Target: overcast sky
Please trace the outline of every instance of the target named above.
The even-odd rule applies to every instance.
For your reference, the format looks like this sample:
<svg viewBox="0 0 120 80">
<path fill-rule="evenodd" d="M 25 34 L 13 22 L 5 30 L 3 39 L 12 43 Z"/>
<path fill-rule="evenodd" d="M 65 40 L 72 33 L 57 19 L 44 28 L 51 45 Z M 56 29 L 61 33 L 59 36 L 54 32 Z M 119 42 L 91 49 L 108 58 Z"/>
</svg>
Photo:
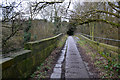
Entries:
<svg viewBox="0 0 120 80">
<path fill-rule="evenodd" d="M 21 10 L 22 7 L 23 11 L 26 11 L 28 8 L 28 4 L 26 3 L 30 2 L 34 2 L 37 1 L 37 2 L 41 1 L 45 2 L 43 1 L 55 1 L 53 0 L 6 0 L 2 0 L 2 3 L 0 0 L 0 4 L 5 4 L 6 2 L 7 1 L 9 3 L 11 3 L 15 1 L 17 3 L 23 2 L 21 3 L 22 5 L 18 8 L 17 8 L 16 12 L 17 11 Z M 0 10 L 0 19 L 2 19 L 2 10 Z M 73 7 L 73 5 L 72 2 L 69 8 L 72 9 Z M 41 19 L 41 16 L 38 14 L 36 17 L 40 19 Z M 69 0 L 65 0 L 64 3 L 69 2 Z M 55 0 L 56 1 L 61 1 L 59 0 Z"/>
<path fill-rule="evenodd" d="M 22 8 L 23 8 L 23 12 L 24 11 L 26 10 L 28 5 L 27 6 L 27 2 L 33 1 L 32 2 L 38 1 L 36 2 L 43 1 L 60 1 L 60 0 L 2 0 L 1 2 L 0 0 L 0 5 L 3 4 L 5 4 L 6 1 L 10 3 L 15 1 L 16 3 L 20 3 L 22 1 L 22 6 L 19 7 L 18 10 Z M 115 1 L 120 1 L 120 0 L 66 0 L 63 2 L 67 2 L 72 1 L 71 5 L 70 5 L 69 9 L 73 9 L 73 4 L 77 1 L 78 2 L 82 2 L 80 3 L 85 2 L 94 2 L 107 1 L 112 1 L 110 2 Z M 2 9 L 0 7 L 0 19 L 2 19 Z M 37 17 L 38 19 L 38 17 L 41 18 L 39 14 Z M 62 1 L 64 0 L 61 0 Z"/>
</svg>

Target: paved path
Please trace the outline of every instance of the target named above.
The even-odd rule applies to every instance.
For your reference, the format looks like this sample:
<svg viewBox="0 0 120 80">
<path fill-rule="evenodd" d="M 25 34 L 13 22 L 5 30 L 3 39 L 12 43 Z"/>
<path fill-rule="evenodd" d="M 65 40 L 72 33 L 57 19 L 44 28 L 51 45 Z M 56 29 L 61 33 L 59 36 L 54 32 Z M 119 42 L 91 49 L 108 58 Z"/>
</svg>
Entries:
<svg viewBox="0 0 120 80">
<path fill-rule="evenodd" d="M 76 78 L 76 79 L 85 78 L 89 78 L 88 73 L 84 64 L 78 50 L 76 46 L 76 44 L 72 36 L 69 36 L 63 49 L 61 55 L 58 60 L 53 70 L 53 73 L 52 73 L 50 78 L 53 79 L 53 78 L 57 78 L 58 79 L 59 78 L 60 80 L 62 72 L 62 67 L 61 69 L 63 61 L 65 58 L 65 74 L 64 72 L 65 76 L 65 79 L 69 79 L 73 78 L 71 79 Z M 66 53 L 66 58 L 65 56 Z"/>
<path fill-rule="evenodd" d="M 77 48 L 74 40 L 72 36 L 69 36 L 67 42 L 68 40 L 67 51 L 65 61 L 66 62 L 65 67 L 65 78 L 89 78 L 88 73 L 83 62 L 81 57 Z"/>
</svg>

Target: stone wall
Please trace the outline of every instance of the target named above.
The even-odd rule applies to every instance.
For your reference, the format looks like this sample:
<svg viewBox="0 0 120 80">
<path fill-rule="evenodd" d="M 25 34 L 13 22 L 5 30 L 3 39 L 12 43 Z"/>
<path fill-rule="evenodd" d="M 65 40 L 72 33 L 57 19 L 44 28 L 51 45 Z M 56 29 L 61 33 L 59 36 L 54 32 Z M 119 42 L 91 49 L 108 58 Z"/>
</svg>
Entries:
<svg viewBox="0 0 120 80">
<path fill-rule="evenodd" d="M 106 44 L 97 42 L 89 39 L 89 38 L 86 37 L 82 35 L 77 36 L 81 39 L 79 40 L 83 40 L 86 41 L 87 45 L 88 44 L 96 50 L 98 51 L 98 54 L 99 52 L 102 56 L 111 61 L 115 60 L 115 62 L 118 62 L 120 59 L 119 60 L 120 56 L 119 53 L 120 49 L 118 47 Z"/>
<path fill-rule="evenodd" d="M 11 56 L 7 58 L 2 59 L 1 63 L 0 64 L 1 66 L 2 64 L 2 77 L 3 79 L 8 78 L 6 79 L 10 78 L 8 79 L 14 78 L 18 78 L 22 79 L 26 78 L 35 70 L 37 66 L 41 64 L 50 54 L 55 48 L 57 45 L 58 41 L 62 35 L 63 34 L 59 34 L 59 35 L 49 38 L 45 39 L 39 41 L 29 42 L 24 46 L 25 50 L 21 51 L 15 55 Z"/>
</svg>

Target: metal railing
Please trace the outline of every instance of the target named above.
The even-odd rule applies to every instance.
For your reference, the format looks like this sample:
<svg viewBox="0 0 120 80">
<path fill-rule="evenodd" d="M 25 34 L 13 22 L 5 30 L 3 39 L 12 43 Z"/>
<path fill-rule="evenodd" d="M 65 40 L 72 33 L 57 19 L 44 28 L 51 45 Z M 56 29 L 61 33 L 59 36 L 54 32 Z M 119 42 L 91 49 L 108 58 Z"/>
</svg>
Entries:
<svg viewBox="0 0 120 80">
<path fill-rule="evenodd" d="M 100 37 L 93 37 L 97 39 L 109 40 L 119 42 L 120 40 L 113 39 Z M 92 38 L 92 36 L 86 34 L 80 33 L 78 34 L 81 34 L 87 37 Z"/>
</svg>

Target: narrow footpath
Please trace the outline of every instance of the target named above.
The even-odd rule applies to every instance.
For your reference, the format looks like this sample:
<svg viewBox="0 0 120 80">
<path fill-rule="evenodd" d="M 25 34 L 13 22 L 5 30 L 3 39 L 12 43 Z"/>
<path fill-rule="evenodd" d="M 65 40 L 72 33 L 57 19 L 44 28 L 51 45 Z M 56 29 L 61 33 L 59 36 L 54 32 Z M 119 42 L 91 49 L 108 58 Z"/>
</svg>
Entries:
<svg viewBox="0 0 120 80">
<path fill-rule="evenodd" d="M 66 56 L 65 61 L 65 78 L 89 78 L 88 73 L 82 59 L 80 55 L 74 40 L 72 36 L 69 36 L 68 39 L 68 43 Z"/>
<path fill-rule="evenodd" d="M 80 55 L 75 42 L 72 36 L 69 36 L 67 40 L 66 39 L 66 43 L 63 49 L 60 57 L 57 62 L 55 68 L 54 66 L 53 73 L 51 75 L 51 79 L 56 78 L 61 78 L 63 72 L 62 71 L 62 64 L 64 60 L 65 62 L 65 66 L 64 69 L 65 67 L 64 75 L 65 79 L 68 79 L 73 78 L 71 79 L 76 78 L 76 79 L 83 78 L 89 78 L 89 76 L 85 66 L 81 57 L 81 55 Z"/>
</svg>

